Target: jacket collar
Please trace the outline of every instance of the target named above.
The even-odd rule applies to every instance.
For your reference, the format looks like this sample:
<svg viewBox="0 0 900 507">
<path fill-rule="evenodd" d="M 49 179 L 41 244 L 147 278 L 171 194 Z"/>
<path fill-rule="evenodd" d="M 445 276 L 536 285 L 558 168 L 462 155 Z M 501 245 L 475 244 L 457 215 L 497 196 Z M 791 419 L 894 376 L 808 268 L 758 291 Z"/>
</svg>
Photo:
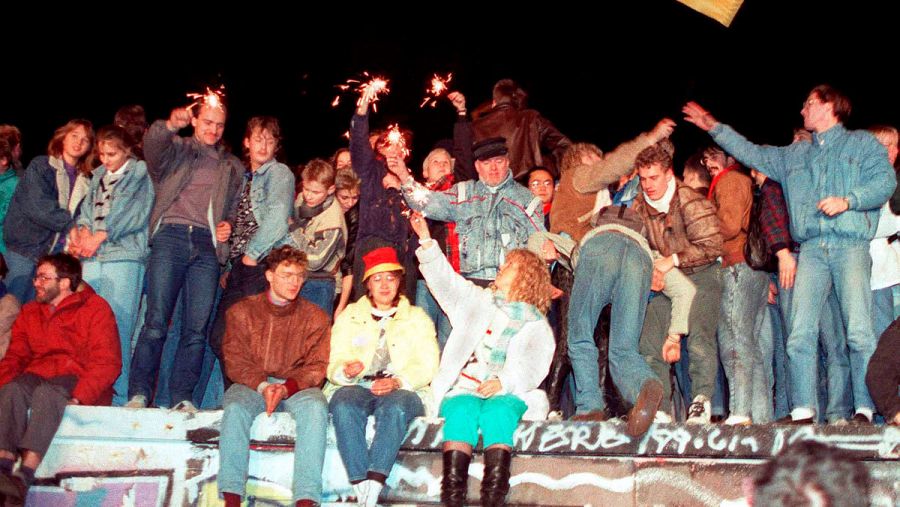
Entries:
<svg viewBox="0 0 900 507">
<path fill-rule="evenodd" d="M 813 133 L 813 145 L 823 147 L 833 144 L 835 140 L 843 136 L 847 131 L 843 124 L 838 123 L 824 132 L 820 133 Z"/>
</svg>

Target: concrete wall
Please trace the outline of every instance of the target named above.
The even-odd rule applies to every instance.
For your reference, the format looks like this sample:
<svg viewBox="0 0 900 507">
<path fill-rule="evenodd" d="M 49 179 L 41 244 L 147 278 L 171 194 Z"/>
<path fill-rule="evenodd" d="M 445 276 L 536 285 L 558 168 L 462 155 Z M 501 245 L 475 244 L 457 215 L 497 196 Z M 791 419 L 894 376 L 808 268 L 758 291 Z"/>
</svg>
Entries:
<svg viewBox="0 0 900 507">
<path fill-rule="evenodd" d="M 721 505 L 742 498 L 742 481 L 753 474 L 754 468 L 797 439 L 814 439 L 846 449 L 865 461 L 875 480 L 874 505 L 896 505 L 900 499 L 900 429 L 893 427 L 843 428 L 785 427 L 689 427 L 674 425 L 654 426 L 642 439 L 629 438 L 620 423 L 563 423 L 522 423 L 517 431 L 510 503 L 554 505 Z M 220 505 L 216 487 L 220 410 L 191 415 L 158 409 L 139 410 L 69 406 L 59 432 L 38 473 L 38 484 L 30 493 L 27 505 L 78 506 L 195 506 Z M 254 425 L 248 492 L 253 498 L 250 505 L 282 505 L 290 500 L 294 422 L 284 413 L 259 417 Z M 389 503 L 437 503 L 439 498 L 441 470 L 440 450 L 441 426 L 423 418 L 415 421 L 389 479 Z M 325 501 L 339 502 L 351 492 L 331 432 L 324 471 Z M 482 467 L 479 456 L 470 468 L 470 499 L 477 500 Z"/>
</svg>

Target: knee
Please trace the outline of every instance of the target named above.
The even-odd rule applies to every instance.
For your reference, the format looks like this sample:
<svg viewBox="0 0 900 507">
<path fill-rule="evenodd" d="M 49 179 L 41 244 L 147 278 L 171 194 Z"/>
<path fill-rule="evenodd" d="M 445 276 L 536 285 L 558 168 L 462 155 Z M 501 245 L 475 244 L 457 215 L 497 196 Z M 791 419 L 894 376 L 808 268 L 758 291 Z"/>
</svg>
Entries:
<svg viewBox="0 0 900 507">
<path fill-rule="evenodd" d="M 291 404 L 290 413 L 298 423 L 302 420 L 310 422 L 323 422 L 327 421 L 329 407 L 320 389 L 309 390 L 304 398 L 300 399 L 296 404 Z"/>
<path fill-rule="evenodd" d="M 422 405 L 416 394 L 409 391 L 400 390 L 395 392 L 396 396 L 384 400 L 376 409 L 374 414 L 377 421 L 395 421 L 399 423 L 405 424 L 410 420 L 422 414 Z"/>
<path fill-rule="evenodd" d="M 332 397 L 328 405 L 328 409 L 335 419 L 340 419 L 354 416 L 355 415 L 363 415 L 363 410 L 353 397 L 351 391 L 354 387 L 344 387 L 336 391 Z"/>
</svg>

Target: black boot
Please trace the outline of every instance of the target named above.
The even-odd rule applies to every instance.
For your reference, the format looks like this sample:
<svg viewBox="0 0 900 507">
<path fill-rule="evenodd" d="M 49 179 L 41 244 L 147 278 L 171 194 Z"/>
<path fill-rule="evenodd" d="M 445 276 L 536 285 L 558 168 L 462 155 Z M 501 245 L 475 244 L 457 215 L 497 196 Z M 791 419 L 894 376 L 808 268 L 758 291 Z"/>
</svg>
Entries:
<svg viewBox="0 0 900 507">
<path fill-rule="evenodd" d="M 459 507 L 465 505 L 467 490 L 468 469 L 471 460 L 471 456 L 461 451 L 455 450 L 443 451 L 443 476 L 441 490 L 441 503 L 446 506 Z"/>
<path fill-rule="evenodd" d="M 483 477 L 481 485 L 481 505 L 487 507 L 501 506 L 505 504 L 505 499 L 510 487 L 509 483 L 510 475 L 511 451 L 499 447 L 497 448 L 489 448 L 484 451 L 484 468 Z"/>
</svg>

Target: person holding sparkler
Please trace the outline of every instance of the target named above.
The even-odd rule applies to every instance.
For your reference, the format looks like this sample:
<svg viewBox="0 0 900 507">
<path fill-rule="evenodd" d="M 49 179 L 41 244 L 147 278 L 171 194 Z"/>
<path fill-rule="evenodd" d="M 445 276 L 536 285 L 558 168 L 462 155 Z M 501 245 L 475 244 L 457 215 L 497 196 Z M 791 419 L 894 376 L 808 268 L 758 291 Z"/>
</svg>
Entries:
<svg viewBox="0 0 900 507">
<path fill-rule="evenodd" d="M 200 375 L 206 344 L 206 332 L 220 275 L 219 265 L 228 259 L 228 240 L 233 227 L 225 218 L 232 216 L 240 197 L 245 169 L 238 159 L 226 150 L 221 142 L 227 113 L 220 93 L 210 91 L 189 107 L 174 109 L 167 120 L 158 120 L 149 129 L 144 139 L 144 148 L 148 170 L 157 193 L 150 217 L 151 249 L 147 270 L 147 311 L 144 325 L 135 348 L 131 369 L 128 408 L 144 408 L 152 398 L 168 327 L 179 292 L 184 288 L 181 336 L 170 383 L 171 401 L 178 410 L 195 411 L 192 394 Z M 193 137 L 179 137 L 176 132 L 189 125 L 194 127 Z"/>
</svg>

